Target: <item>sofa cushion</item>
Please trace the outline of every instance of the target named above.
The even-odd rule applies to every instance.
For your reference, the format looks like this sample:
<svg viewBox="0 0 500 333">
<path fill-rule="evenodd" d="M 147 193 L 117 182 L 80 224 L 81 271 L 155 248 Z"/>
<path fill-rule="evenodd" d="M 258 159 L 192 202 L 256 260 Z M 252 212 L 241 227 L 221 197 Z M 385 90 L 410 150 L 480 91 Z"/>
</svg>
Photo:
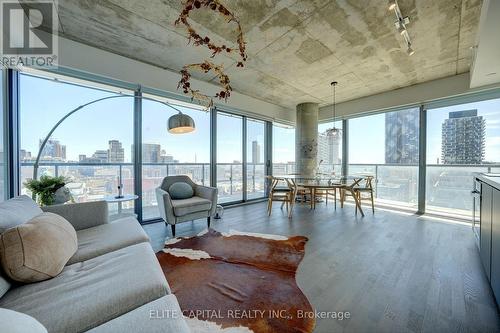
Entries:
<svg viewBox="0 0 500 333">
<path fill-rule="evenodd" d="M 174 333 L 189 333 L 190 330 L 184 319 L 176 297 L 172 293 L 142 306 L 126 314 L 93 329 L 87 333 L 103 333 L 126 332 L 137 332 L 160 333 L 170 332 Z"/>
<path fill-rule="evenodd" d="M 47 333 L 47 329 L 34 318 L 25 314 L 10 310 L 6 309 L 0 309 L 0 320 L 2 332 L 15 333 Z"/>
<path fill-rule="evenodd" d="M 118 220 L 112 223 L 104 224 L 98 226 L 77 231 L 78 245 L 78 250 L 68 262 L 67 265 L 88 260 L 107 253 L 132 245 L 149 241 L 148 236 L 135 218 L 130 217 Z"/>
<path fill-rule="evenodd" d="M 179 200 L 172 200 L 172 204 L 175 215 L 179 217 L 193 213 L 203 211 L 207 211 L 211 209 L 212 201 L 196 196 L 187 199 Z"/>
<path fill-rule="evenodd" d="M 170 290 L 161 268 L 149 243 L 140 243 L 117 251 L 111 252 L 84 262 L 78 263 L 68 266 L 55 278 L 38 283 L 21 286 L 10 290 L 0 300 L 0 306 L 9 309 L 25 313 L 39 320 L 51 333 L 64 332 L 82 332 L 98 326 L 147 303 L 169 294 Z"/>
<path fill-rule="evenodd" d="M 192 186 L 190 184 L 183 182 L 175 182 L 169 187 L 168 191 L 172 199 L 177 200 L 187 199 L 193 197 L 194 193 Z"/>
<path fill-rule="evenodd" d="M 9 229 L 0 235 L 0 259 L 5 273 L 13 280 L 25 283 L 39 282 L 56 276 L 60 273 L 68 261 L 75 253 L 78 247 L 76 231 L 73 227 L 67 220 L 60 216 L 52 213 L 42 213 L 25 223 Z"/>
<path fill-rule="evenodd" d="M 0 203 L 0 234 L 1 234 L 8 229 L 24 223 L 36 216 L 42 213 L 42 211 L 32 199 L 25 195 L 23 195 Z"/>
</svg>

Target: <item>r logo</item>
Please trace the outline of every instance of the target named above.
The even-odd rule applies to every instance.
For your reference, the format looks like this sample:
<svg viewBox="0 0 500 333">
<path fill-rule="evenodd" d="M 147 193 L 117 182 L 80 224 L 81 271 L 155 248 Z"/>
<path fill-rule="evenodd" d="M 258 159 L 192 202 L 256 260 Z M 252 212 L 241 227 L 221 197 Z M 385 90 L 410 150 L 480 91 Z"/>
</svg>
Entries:
<svg viewBox="0 0 500 333">
<path fill-rule="evenodd" d="M 57 31 L 53 31 L 54 27 L 54 4 L 52 1 L 38 2 L 25 1 L 21 4 L 16 1 L 2 1 L 2 55 L 50 55 L 54 54 L 54 37 Z M 39 31 L 44 30 L 44 32 Z"/>
</svg>

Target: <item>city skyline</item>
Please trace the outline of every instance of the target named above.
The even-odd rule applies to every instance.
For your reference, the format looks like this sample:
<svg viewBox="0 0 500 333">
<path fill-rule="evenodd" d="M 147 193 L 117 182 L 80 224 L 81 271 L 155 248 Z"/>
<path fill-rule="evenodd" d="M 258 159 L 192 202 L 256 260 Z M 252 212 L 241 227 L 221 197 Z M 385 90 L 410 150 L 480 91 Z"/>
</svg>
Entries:
<svg viewBox="0 0 500 333">
<path fill-rule="evenodd" d="M 44 137 L 49 129 L 69 110 L 90 100 L 111 95 L 110 92 L 56 82 L 25 75 L 20 75 L 20 90 L 30 92 L 20 94 L 20 147 L 35 156 L 39 143 L 39 139 Z M 97 150 L 103 150 L 104 138 L 114 138 L 122 142 L 124 147 L 129 147 L 133 142 L 133 120 L 132 103 L 126 99 L 117 99 L 90 106 L 85 110 L 67 119 L 62 126 L 58 128 L 53 137 L 58 139 L 66 145 L 66 159 L 77 162 L 81 153 L 90 156 Z M 185 135 L 172 135 L 166 132 L 166 122 L 171 113 L 158 103 L 143 101 L 143 141 L 161 144 L 167 152 L 183 163 L 193 163 L 196 155 L 197 162 L 209 162 L 210 117 L 206 112 L 196 109 L 180 107 L 182 111 L 192 116 L 196 123 L 196 132 Z M 500 116 L 497 100 L 490 100 L 469 104 L 429 110 L 427 125 L 427 160 L 429 164 L 434 164 L 441 159 L 441 126 L 449 112 L 464 109 L 477 109 L 479 115 L 484 116 L 486 121 L 485 162 L 500 162 Z M 350 147 L 349 163 L 380 164 L 385 163 L 385 139 L 384 130 L 385 114 L 370 116 L 350 119 L 349 143 Z M 222 127 L 235 129 L 233 131 L 218 131 L 218 141 L 225 149 L 218 152 L 218 160 L 225 162 L 241 160 L 241 142 L 235 142 L 235 135 L 241 133 L 240 128 L 236 128 L 223 117 L 218 117 Z M 294 129 L 273 131 L 273 162 L 278 163 L 286 163 L 294 160 L 295 152 Z M 125 161 L 131 161 L 130 149 L 125 149 L 124 156 Z M 319 124 L 319 129 L 331 127 L 331 123 Z M 91 132 L 82 131 L 81 128 L 91 128 Z M 59 103 L 52 103 L 53 99 L 58 99 Z"/>
<path fill-rule="evenodd" d="M 107 150 L 99 149 L 91 154 L 78 154 L 78 160 L 66 159 L 62 154 L 65 156 L 66 145 L 62 145 L 60 140 L 56 139 L 51 139 L 48 142 L 41 157 L 41 161 L 81 162 L 79 163 L 126 163 L 123 158 L 125 149 L 121 141 L 114 139 L 107 140 L 109 147 Z M 179 161 L 174 159 L 174 155 L 167 154 L 165 149 L 162 149 L 160 144 L 152 143 L 142 143 L 143 148 L 142 153 L 143 159 L 143 163 L 179 163 Z M 20 161 L 35 161 L 36 155 L 25 149 L 20 149 Z M 131 146 L 131 156 L 133 155 L 134 149 L 133 143 Z M 64 149 L 57 149 L 58 146 L 64 147 Z M 62 150 L 64 153 L 57 153 Z"/>
</svg>

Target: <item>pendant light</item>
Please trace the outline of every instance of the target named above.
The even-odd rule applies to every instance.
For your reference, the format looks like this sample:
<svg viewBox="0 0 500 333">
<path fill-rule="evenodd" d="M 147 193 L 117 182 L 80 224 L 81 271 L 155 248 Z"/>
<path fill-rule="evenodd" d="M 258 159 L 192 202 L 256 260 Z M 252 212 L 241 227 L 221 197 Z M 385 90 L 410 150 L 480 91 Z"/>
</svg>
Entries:
<svg viewBox="0 0 500 333">
<path fill-rule="evenodd" d="M 342 129 L 336 128 L 335 124 L 336 118 L 336 87 L 338 83 L 337 81 L 332 81 L 331 84 L 333 92 L 332 97 L 333 95 L 333 127 L 329 129 L 326 131 L 328 136 L 337 136 L 340 134 L 341 130 Z"/>
</svg>

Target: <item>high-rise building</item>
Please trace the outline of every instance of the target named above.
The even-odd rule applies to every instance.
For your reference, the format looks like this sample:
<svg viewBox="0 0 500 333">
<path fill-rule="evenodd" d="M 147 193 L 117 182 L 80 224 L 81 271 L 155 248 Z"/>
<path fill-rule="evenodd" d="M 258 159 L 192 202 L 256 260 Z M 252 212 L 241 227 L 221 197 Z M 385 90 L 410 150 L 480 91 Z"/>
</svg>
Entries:
<svg viewBox="0 0 500 333">
<path fill-rule="evenodd" d="M 142 146 L 142 162 L 145 163 L 158 163 L 162 161 L 160 161 L 161 151 L 161 145 L 157 144 L 143 143 Z"/>
<path fill-rule="evenodd" d="M 174 159 L 173 155 L 168 155 L 170 154 L 163 155 L 163 153 L 160 157 L 159 163 L 165 163 L 163 164 L 172 163 L 179 163 L 179 161 Z"/>
<path fill-rule="evenodd" d="M 396 112 L 390 112 L 385 114 L 385 163 L 391 164 L 418 164 L 419 160 L 419 109 L 415 108 Z"/>
<path fill-rule="evenodd" d="M 252 162 L 253 164 L 257 164 L 261 163 L 260 158 L 260 150 L 261 148 L 257 140 L 253 141 L 252 142 Z"/>
<path fill-rule="evenodd" d="M 142 146 L 142 163 L 178 163 L 179 161 L 174 159 L 172 155 L 167 154 L 165 150 L 162 150 L 160 144 L 156 144 L 144 143 Z M 131 145 L 131 154 L 133 157 L 135 153 L 134 150 L 134 145 Z"/>
<path fill-rule="evenodd" d="M 99 162 L 97 163 L 107 163 L 109 160 L 109 155 L 107 150 L 96 150 L 92 156 L 92 158 L 98 160 Z"/>
<path fill-rule="evenodd" d="M 318 138 L 318 162 L 322 161 L 322 165 L 336 165 L 341 164 L 341 157 L 340 153 L 341 141 L 341 136 L 340 131 L 332 135 L 328 135 L 326 131 L 323 133 L 319 133 Z"/>
<path fill-rule="evenodd" d="M 107 150 L 108 156 L 108 161 L 111 163 L 123 163 L 124 161 L 124 149 L 121 142 L 117 140 L 111 140 L 107 143 L 109 144 L 108 152 Z"/>
<path fill-rule="evenodd" d="M 477 116 L 477 110 L 467 110 L 463 111 L 449 112 L 449 118 L 444 121 L 442 125 L 442 162 L 445 164 L 479 164 L 483 162 L 485 151 L 485 119 L 481 116 Z"/>
<path fill-rule="evenodd" d="M 19 157 L 21 161 L 31 160 L 32 157 L 31 152 L 24 150 L 26 149 L 21 149 L 19 153 Z"/>
<path fill-rule="evenodd" d="M 49 139 L 44 147 L 41 155 L 42 159 L 56 160 L 60 160 L 62 161 L 66 160 L 66 146 L 61 144 L 59 140 L 51 139 Z M 39 146 L 40 148 L 44 140 L 39 140 Z"/>
</svg>

